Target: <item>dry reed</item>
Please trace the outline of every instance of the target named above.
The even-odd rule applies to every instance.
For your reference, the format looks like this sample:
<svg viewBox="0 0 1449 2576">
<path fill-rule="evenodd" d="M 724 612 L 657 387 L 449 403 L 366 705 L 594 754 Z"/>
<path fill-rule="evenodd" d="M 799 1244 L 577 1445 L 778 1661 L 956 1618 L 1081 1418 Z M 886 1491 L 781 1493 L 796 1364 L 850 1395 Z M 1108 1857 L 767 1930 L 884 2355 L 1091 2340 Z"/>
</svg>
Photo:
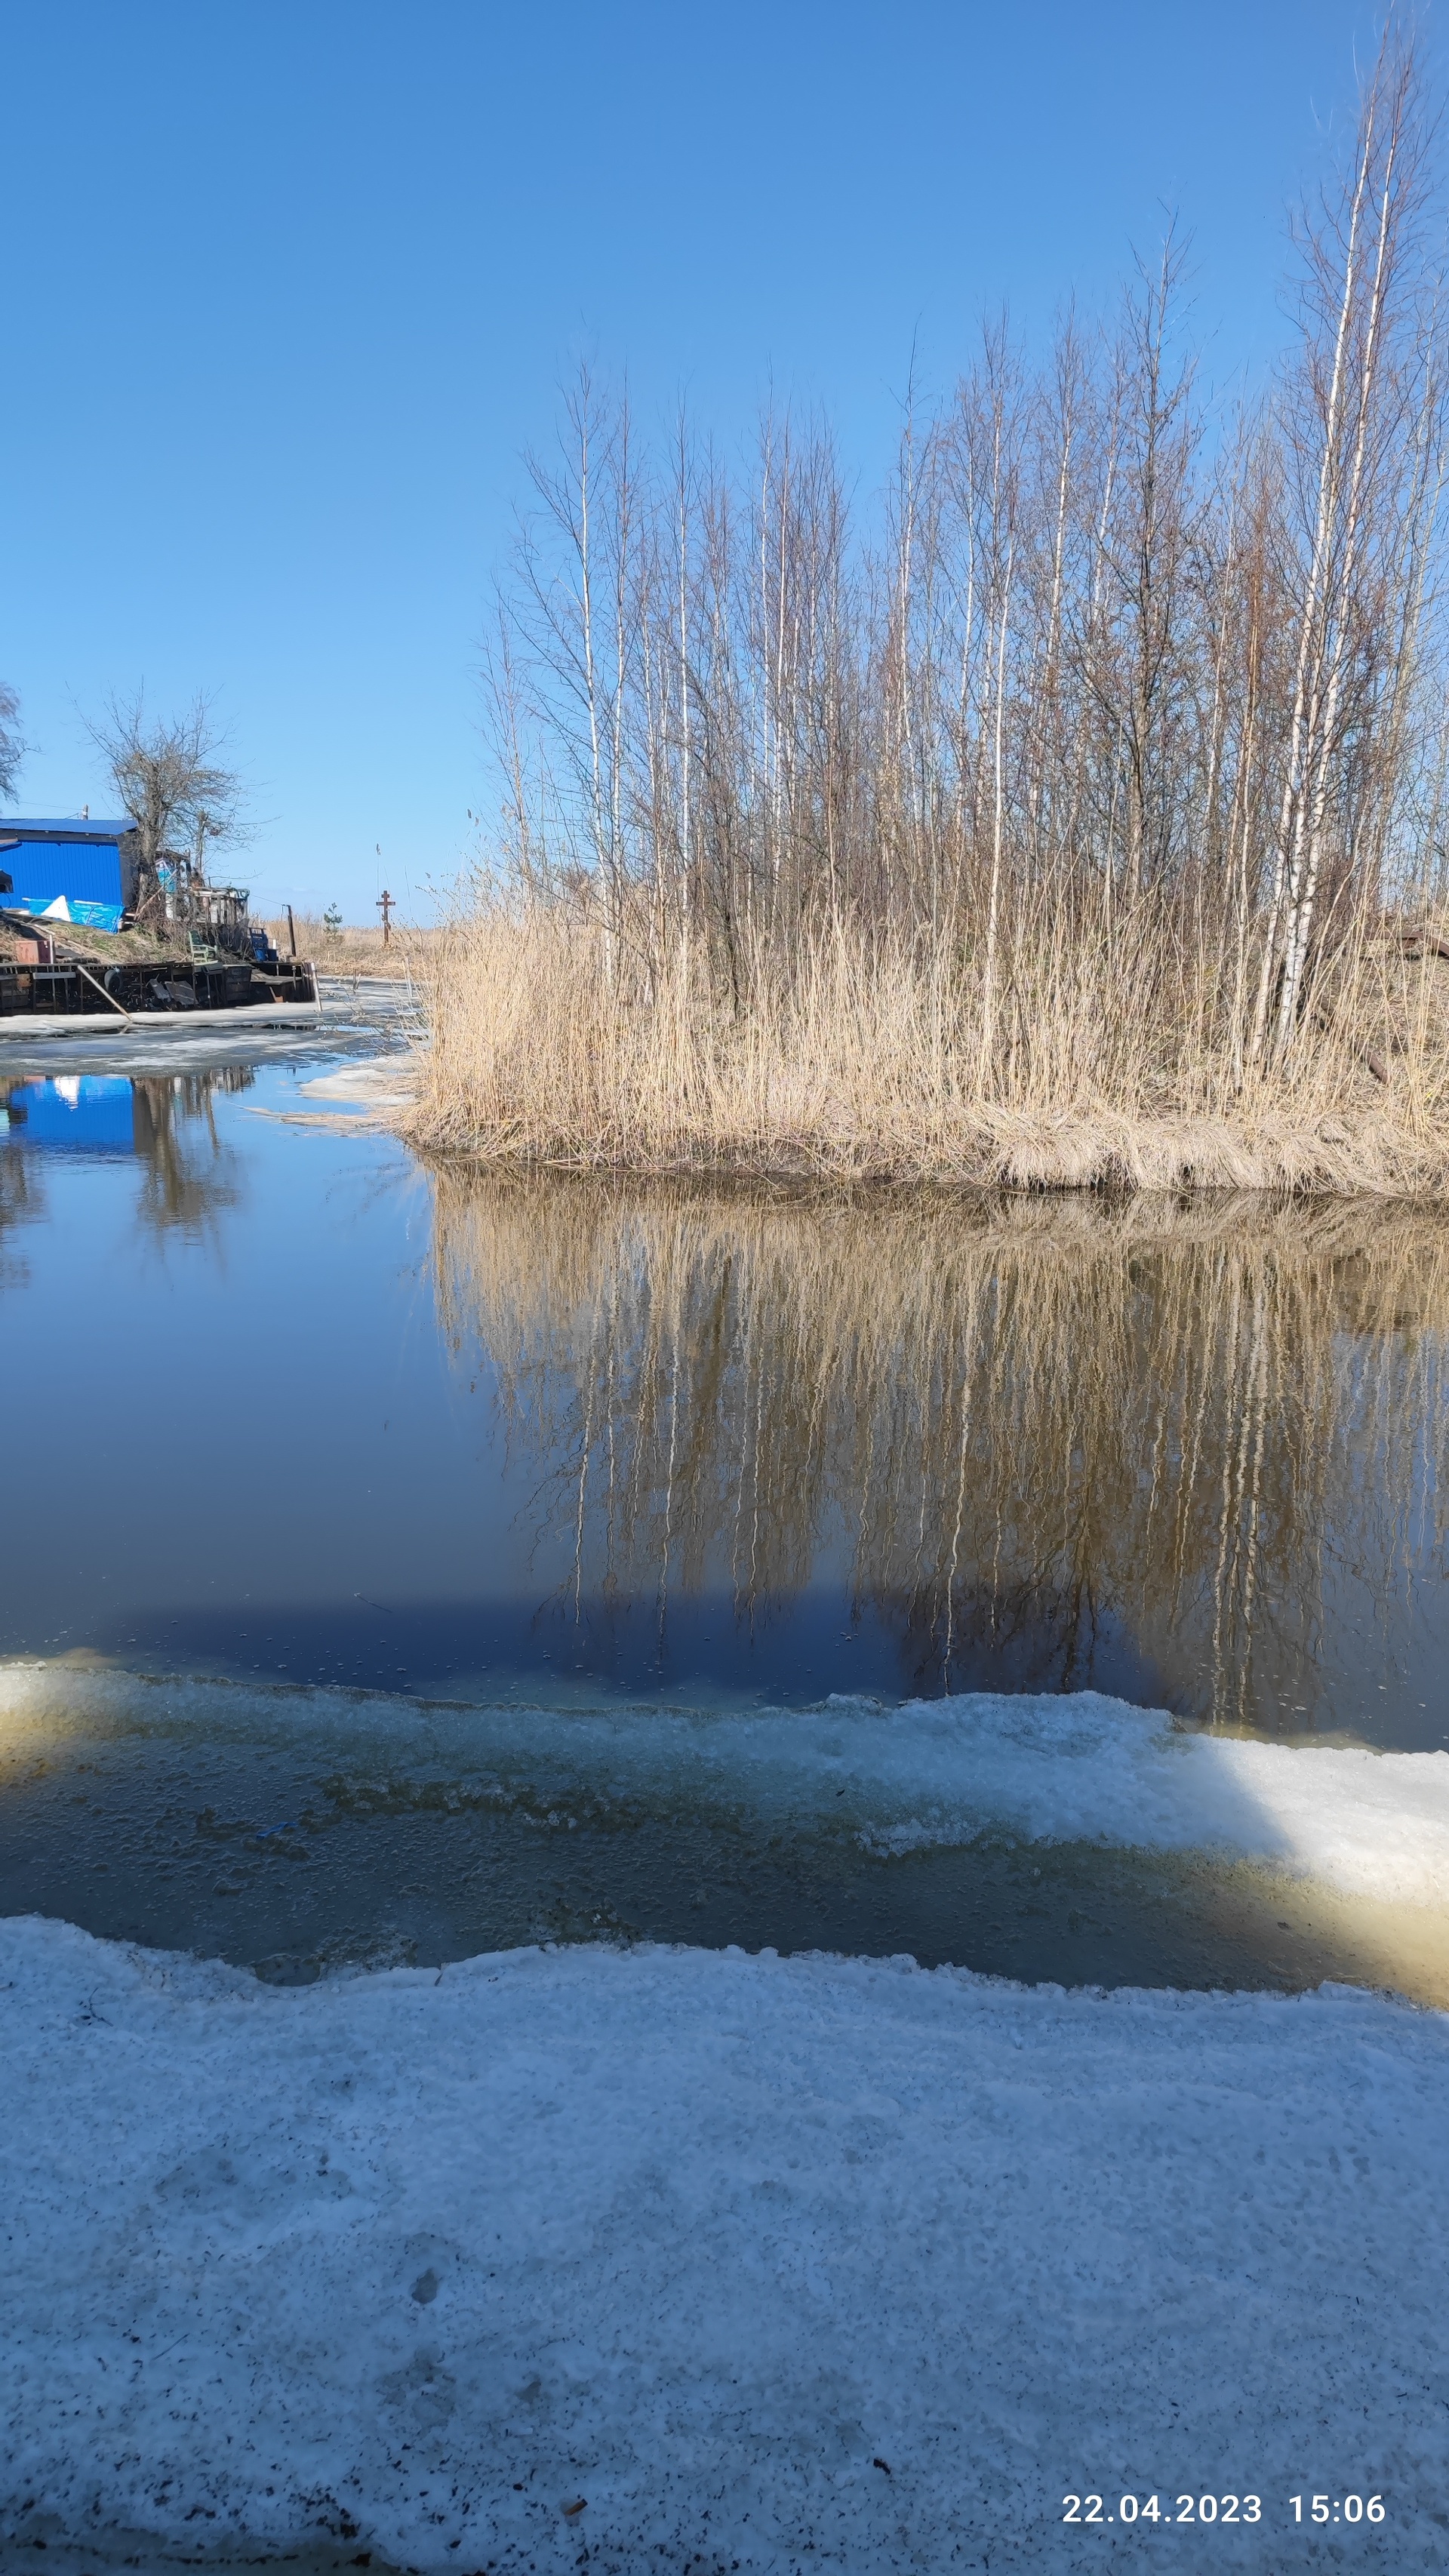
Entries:
<svg viewBox="0 0 1449 2576">
<path fill-rule="evenodd" d="M 438 931 L 394 921 L 386 944 L 380 925 L 329 924 L 323 916 L 295 911 L 290 925 L 285 914 L 266 919 L 263 925 L 284 957 L 289 953 L 294 936 L 298 955 L 314 961 L 326 975 L 404 978 L 417 971 L 420 961 L 440 941 Z"/>
<path fill-rule="evenodd" d="M 479 909 L 421 968 L 433 1028 L 411 1130 L 419 1141 L 483 1157 L 573 1168 L 708 1169 L 844 1179 L 932 1179 L 975 1184 L 1438 1192 L 1449 1179 L 1449 1013 L 1396 951 L 1363 958 L 1352 987 L 1350 1037 L 1320 1029 L 1290 1060 L 1236 1075 L 1227 1050 L 1193 1046 L 1201 1015 L 1145 937 L 1126 981 L 1062 940 L 1015 965 L 1008 989 L 1014 1029 L 998 1034 L 988 1081 L 981 1080 L 979 998 L 902 937 L 827 933 L 801 947 L 783 974 L 758 961 L 747 1012 L 723 1005 L 696 957 L 677 953 L 666 981 L 646 993 L 608 960 L 598 930 L 550 907 Z M 1390 1068 L 1385 1084 L 1363 1060 L 1380 1049 Z"/>
</svg>

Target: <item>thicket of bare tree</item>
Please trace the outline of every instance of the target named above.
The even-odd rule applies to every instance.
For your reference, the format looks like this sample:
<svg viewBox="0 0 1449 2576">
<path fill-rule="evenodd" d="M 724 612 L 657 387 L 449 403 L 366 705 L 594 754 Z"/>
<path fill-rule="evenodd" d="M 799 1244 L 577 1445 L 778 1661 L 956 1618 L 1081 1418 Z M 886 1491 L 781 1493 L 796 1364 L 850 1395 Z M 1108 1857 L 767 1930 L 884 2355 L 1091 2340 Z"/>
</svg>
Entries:
<svg viewBox="0 0 1449 2576">
<path fill-rule="evenodd" d="M 1180 244 L 1135 276 L 1112 330 L 1065 321 L 1041 367 L 997 324 L 947 405 L 907 420 L 886 512 L 859 531 L 828 431 L 770 418 L 748 477 L 730 474 L 682 423 L 666 455 L 642 452 L 627 402 L 579 379 L 558 464 L 532 468 L 536 502 L 501 602 L 489 684 L 506 789 L 497 870 L 438 996 L 426 1126 L 453 1141 L 588 1160 L 760 1159 L 772 1134 L 816 1166 L 873 1160 L 862 1125 L 918 1131 L 885 1165 L 963 1167 L 972 1118 L 1004 1170 L 1001 1119 L 1074 1110 L 1228 1123 L 1310 1098 L 1320 1120 L 1375 1086 L 1423 1136 L 1442 1093 L 1437 908 L 1444 885 L 1449 724 L 1441 555 L 1445 423 L 1435 115 L 1410 42 L 1391 29 L 1367 83 L 1341 180 L 1300 227 L 1296 345 L 1266 398 L 1228 418 L 1207 408 L 1184 337 Z M 1240 1157 L 1221 1177 L 1292 1177 L 1291 1156 L 1269 1172 Z"/>
</svg>

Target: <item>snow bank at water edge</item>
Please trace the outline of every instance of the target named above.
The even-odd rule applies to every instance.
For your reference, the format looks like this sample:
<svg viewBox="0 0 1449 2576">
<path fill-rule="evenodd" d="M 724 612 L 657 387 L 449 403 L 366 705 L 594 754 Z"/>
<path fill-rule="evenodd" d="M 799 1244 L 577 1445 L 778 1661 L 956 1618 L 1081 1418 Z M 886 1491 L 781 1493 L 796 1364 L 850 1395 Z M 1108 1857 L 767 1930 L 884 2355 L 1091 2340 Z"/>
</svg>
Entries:
<svg viewBox="0 0 1449 2576">
<path fill-rule="evenodd" d="M 638 1805 L 742 1822 L 767 1832 L 846 1831 L 879 1853 L 971 1841 L 994 1830 L 1036 1841 L 1167 1851 L 1211 1850 L 1317 1878 L 1345 1893 L 1440 1909 L 1449 1906 L 1449 1753 L 1382 1754 L 1360 1747 L 1287 1746 L 1179 1731 L 1167 1716 L 1097 1695 L 969 1695 L 886 1708 L 839 1698 L 819 1709 L 700 1713 L 644 1706 L 592 1710 L 428 1704 L 390 1695 L 156 1679 L 55 1665 L 0 1667 L 0 1757 L 91 1732 L 185 1736 L 203 1761 L 207 1744 L 240 1738 L 300 1751 L 359 1780 L 452 1779 L 473 1795 L 592 1816 Z"/>
<path fill-rule="evenodd" d="M 0 2023 L 7 2074 L 0 2152 L 7 2444 L 1 2525 L 16 2564 L 84 2535 L 91 2567 L 123 2531 L 186 2549 L 326 2537 L 422 2569 L 743 2571 L 1147 2568 L 1442 2567 L 1449 2488 L 1449 2266 L 1440 2204 L 1449 2089 L 1449 2020 L 1343 1990 L 1300 1999 L 1028 1990 L 904 1964 L 657 1950 L 520 1952 L 284 1992 L 177 1956 L 135 1953 L 33 1918 L 0 1924 Z M 1071 2530 L 1060 2521 L 1065 2493 L 1187 2493 L 1261 2495 L 1256 2528 Z M 1383 2494 L 1384 2525 L 1295 2536 L 1290 2495 Z"/>
</svg>

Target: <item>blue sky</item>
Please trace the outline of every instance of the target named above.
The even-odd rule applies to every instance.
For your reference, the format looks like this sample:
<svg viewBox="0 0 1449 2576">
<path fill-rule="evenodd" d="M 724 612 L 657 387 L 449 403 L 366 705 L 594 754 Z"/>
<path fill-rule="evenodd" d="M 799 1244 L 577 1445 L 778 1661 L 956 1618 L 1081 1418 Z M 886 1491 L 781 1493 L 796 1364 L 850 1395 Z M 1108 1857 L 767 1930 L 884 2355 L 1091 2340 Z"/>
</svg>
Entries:
<svg viewBox="0 0 1449 2576">
<path fill-rule="evenodd" d="M 730 6 L 371 0 L 4 0 L 7 99 L 0 674 L 20 690 L 30 754 L 18 786 L 21 812 L 56 814 L 110 803 L 82 718 L 142 684 L 158 713 L 212 691 L 263 821 L 242 870 L 263 900 L 340 904 L 365 919 L 384 878 L 418 915 L 465 858 L 486 787 L 475 674 L 489 591 L 523 487 L 520 451 L 550 438 L 560 383 L 582 352 L 628 379 L 645 419 L 688 404 L 726 446 L 746 436 L 766 394 L 826 405 L 867 488 L 887 465 L 913 346 L 927 387 L 951 381 L 983 308 L 1006 302 L 1028 335 L 1072 292 L 1089 312 L 1109 304 L 1133 243 L 1153 248 L 1170 204 L 1194 235 L 1196 314 L 1215 381 L 1267 365 L 1281 340 L 1287 206 L 1352 110 L 1354 47 L 1372 43 L 1372 13 L 1341 0 L 734 0 Z"/>
</svg>

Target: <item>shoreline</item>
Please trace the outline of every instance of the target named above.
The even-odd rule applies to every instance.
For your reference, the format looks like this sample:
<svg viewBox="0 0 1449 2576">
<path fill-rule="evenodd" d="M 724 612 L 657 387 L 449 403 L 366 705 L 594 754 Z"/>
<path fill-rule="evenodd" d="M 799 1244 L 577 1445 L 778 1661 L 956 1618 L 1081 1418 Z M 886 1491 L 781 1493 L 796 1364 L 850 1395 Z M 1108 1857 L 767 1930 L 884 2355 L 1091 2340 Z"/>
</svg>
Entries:
<svg viewBox="0 0 1449 2576">
<path fill-rule="evenodd" d="M 1058 1169 L 1034 1140 L 1029 1152 L 966 1165 L 962 1159 L 907 1166 L 887 1154 L 832 1158 L 806 1152 L 613 1154 L 580 1145 L 520 1145 L 459 1136 L 455 1122 L 432 1119 L 415 1093 L 394 1131 L 424 1161 L 439 1168 L 525 1180 L 556 1178 L 582 1182 L 679 1184 L 709 1188 L 818 1193 L 822 1201 L 839 1201 L 858 1191 L 885 1200 L 996 1202 L 1118 1211 L 1137 1202 L 1191 1202 L 1206 1209 L 1229 1204 L 1267 1208 L 1348 1206 L 1449 1211 L 1449 1134 L 1430 1159 L 1431 1170 L 1415 1180 L 1400 1165 L 1371 1174 L 1293 1168 L 1284 1153 L 1273 1170 L 1255 1169 L 1253 1152 L 1244 1146 L 1211 1170 L 1184 1158 L 1175 1142 L 1152 1141 L 1139 1155 L 1111 1154 L 1097 1167 L 1073 1175 L 1069 1140 L 1063 1140 Z M 1336 1164 L 1341 1150 L 1337 1138 L 1328 1140 Z"/>
<path fill-rule="evenodd" d="M 902 1108 L 895 1121 L 853 1125 L 825 1098 L 798 1120 L 706 1121 L 661 1112 L 656 1102 L 635 1117 L 628 1099 L 596 1097 L 574 1105 L 544 1097 L 533 1081 L 517 1090 L 495 1078 L 476 1086 L 441 1059 L 437 1028 L 411 1049 L 412 1099 L 397 1131 L 419 1154 L 481 1170 L 853 1189 L 1119 1200 L 1138 1195 L 1245 1196 L 1286 1200 L 1389 1200 L 1449 1206 L 1449 1121 L 1433 1123 L 1420 1110 L 1396 1118 L 1385 1103 L 1308 1110 L 1270 1109 L 1242 1121 L 1189 1112 L 1149 1115 L 1094 1105 L 1051 1113 L 1004 1107 Z"/>
</svg>

